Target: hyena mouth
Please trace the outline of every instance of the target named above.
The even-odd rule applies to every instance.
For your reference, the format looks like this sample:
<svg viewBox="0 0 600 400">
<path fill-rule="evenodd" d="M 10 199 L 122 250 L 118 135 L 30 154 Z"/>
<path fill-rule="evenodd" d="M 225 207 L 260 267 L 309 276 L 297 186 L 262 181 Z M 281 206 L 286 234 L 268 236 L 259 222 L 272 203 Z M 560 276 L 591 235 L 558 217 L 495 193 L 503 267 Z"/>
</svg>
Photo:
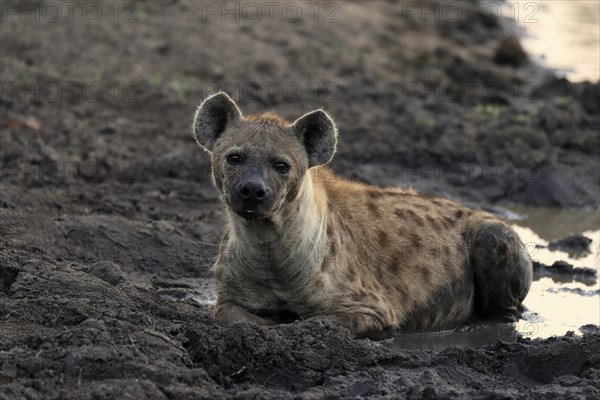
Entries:
<svg viewBox="0 0 600 400">
<path fill-rule="evenodd" d="M 267 217 L 267 216 L 255 209 L 243 209 L 239 210 L 235 210 L 236 214 L 237 214 L 247 220 L 254 220 L 263 219 Z"/>
</svg>

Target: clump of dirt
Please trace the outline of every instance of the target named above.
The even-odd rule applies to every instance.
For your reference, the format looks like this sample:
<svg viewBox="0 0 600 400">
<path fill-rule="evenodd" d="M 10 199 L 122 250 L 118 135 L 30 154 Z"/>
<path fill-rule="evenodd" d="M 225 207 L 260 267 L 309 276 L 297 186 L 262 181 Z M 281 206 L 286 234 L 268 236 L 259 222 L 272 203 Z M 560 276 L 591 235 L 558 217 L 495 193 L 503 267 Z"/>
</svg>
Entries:
<svg viewBox="0 0 600 400">
<path fill-rule="evenodd" d="M 587 256 L 591 253 L 590 248 L 592 241 L 591 239 L 581 234 L 573 234 L 563 239 L 552 241 L 547 246 L 549 250 L 554 251 L 563 251 L 568 253 L 570 258 L 579 258 Z"/>
<path fill-rule="evenodd" d="M 501 41 L 499 46 L 496 51 L 495 57 L 495 61 L 499 64 L 504 64 L 511 65 L 516 67 L 526 63 L 528 61 L 528 57 L 522 46 L 521 46 L 519 38 L 515 35 L 511 35 Z"/>
<path fill-rule="evenodd" d="M 600 193 L 598 83 L 575 84 L 550 76 L 530 62 L 517 67 L 495 63 L 495 51 L 511 29 L 508 23 L 467 4 L 459 20 L 431 20 L 398 2 L 335 3 L 334 7 L 294 20 L 280 13 L 257 21 L 224 19 L 201 2 L 107 2 L 98 18 L 80 12 L 50 21 L 47 2 L 14 1 L 3 15 L 0 66 L 3 81 L 0 108 L 0 391 L 5 398 L 213 398 L 217 397 L 324 398 L 368 396 L 426 398 L 473 396 L 496 398 L 520 397 L 523 392 L 534 398 L 598 397 L 600 335 L 498 344 L 479 349 L 450 349 L 443 351 L 391 351 L 369 340 L 352 341 L 341 328 L 308 322 L 266 328 L 249 325 L 218 326 L 210 319 L 210 269 L 224 221 L 211 180 L 208 157 L 193 142 L 190 125 L 196 105 L 215 89 L 228 90 L 248 113 L 276 110 L 289 119 L 323 106 L 338 120 L 342 138 L 333 167 L 344 176 L 378 184 L 406 186 L 479 204 L 493 202 L 586 207 L 598 205 Z"/>
<path fill-rule="evenodd" d="M 549 276 L 563 282 L 567 279 L 593 284 L 593 283 L 597 282 L 597 272 L 595 269 L 586 267 L 575 267 L 567 262 L 562 260 L 556 261 L 551 265 L 546 265 L 538 261 L 533 260 L 533 266 L 534 278 L 538 278 L 546 276 Z"/>
</svg>

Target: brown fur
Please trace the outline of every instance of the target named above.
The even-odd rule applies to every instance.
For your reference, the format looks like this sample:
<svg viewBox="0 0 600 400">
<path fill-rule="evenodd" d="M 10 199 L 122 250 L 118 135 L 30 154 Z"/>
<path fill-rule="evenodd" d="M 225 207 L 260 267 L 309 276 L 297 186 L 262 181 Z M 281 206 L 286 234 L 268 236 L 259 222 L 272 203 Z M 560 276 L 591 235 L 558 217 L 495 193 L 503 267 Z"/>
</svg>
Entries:
<svg viewBox="0 0 600 400">
<path fill-rule="evenodd" d="M 217 280 L 218 297 L 214 316 L 223 323 L 244 320 L 267 324 L 281 322 L 281 314 L 299 318 L 325 318 L 346 327 L 356 336 L 374 335 L 385 330 L 419 331 L 455 328 L 474 318 L 479 311 L 491 313 L 493 300 L 486 295 L 488 277 L 509 282 L 512 276 L 522 284 L 515 289 L 507 289 L 507 300 L 493 307 L 512 314 L 527 292 L 531 278 L 522 245 L 505 224 L 490 214 L 471 210 L 454 201 L 418 195 L 411 190 L 383 189 L 342 179 L 322 165 L 309 168 L 309 160 L 315 159 L 314 147 L 321 153 L 329 143 L 306 143 L 322 130 L 306 133 L 315 123 L 290 123 L 273 114 L 243 117 L 240 113 L 237 121 L 217 138 L 202 139 L 215 145 L 212 149 L 214 180 L 227 210 L 229 229 L 221 244 L 221 251 L 214 268 Z M 223 158 L 230 148 L 241 149 L 249 160 L 265 166 L 274 158 L 283 158 L 292 165 L 285 177 L 269 171 L 264 173 L 271 197 L 257 208 L 258 218 L 242 218 L 233 198 L 241 169 L 224 164 Z M 503 261 L 488 262 L 486 254 L 507 243 Z M 471 245 L 475 244 L 485 251 L 475 254 Z M 479 297 L 489 308 L 478 307 Z M 324 113 L 316 123 L 328 116 Z M 495 273 L 488 270 L 493 264 Z"/>
</svg>

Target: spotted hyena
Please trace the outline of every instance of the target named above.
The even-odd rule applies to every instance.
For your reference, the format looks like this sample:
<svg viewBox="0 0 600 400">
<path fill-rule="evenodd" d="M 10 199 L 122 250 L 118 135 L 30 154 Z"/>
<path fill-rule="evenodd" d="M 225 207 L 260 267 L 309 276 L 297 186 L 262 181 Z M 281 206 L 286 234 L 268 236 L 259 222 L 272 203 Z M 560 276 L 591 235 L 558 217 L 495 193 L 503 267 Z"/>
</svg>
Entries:
<svg viewBox="0 0 600 400">
<path fill-rule="evenodd" d="M 532 281 L 531 261 L 522 243 L 511 228 L 494 216 L 446 199 L 420 195 L 410 190 L 381 188 L 341 179 L 324 166 L 334 155 L 337 139 L 336 124 L 324 110 L 311 111 L 291 123 L 271 113 L 245 117 L 232 99 L 222 92 L 205 100 L 196 113 L 194 127 L 196 141 L 211 155 L 213 179 L 224 208 L 228 223 L 214 268 L 217 282 L 217 301 L 213 317 L 222 322 L 250 321 L 261 324 L 270 324 L 298 319 L 324 318 L 349 329 L 355 337 L 376 335 L 391 330 L 407 332 L 450 329 L 480 317 L 516 318 Z"/>
</svg>

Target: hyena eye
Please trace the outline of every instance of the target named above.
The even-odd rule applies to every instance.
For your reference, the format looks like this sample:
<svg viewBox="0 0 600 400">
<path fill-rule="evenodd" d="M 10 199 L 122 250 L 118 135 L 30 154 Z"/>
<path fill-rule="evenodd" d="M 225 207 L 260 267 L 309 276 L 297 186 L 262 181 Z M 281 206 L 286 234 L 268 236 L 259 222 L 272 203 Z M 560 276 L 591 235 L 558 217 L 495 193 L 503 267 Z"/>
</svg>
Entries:
<svg viewBox="0 0 600 400">
<path fill-rule="evenodd" d="M 288 172 L 290 168 L 290 167 L 287 163 L 283 162 L 278 162 L 274 164 L 274 167 L 276 171 L 283 174 Z"/>
<path fill-rule="evenodd" d="M 227 157 L 227 162 L 232 165 L 234 165 L 238 164 L 242 161 L 242 157 L 240 155 L 236 154 L 232 154 Z"/>
</svg>

